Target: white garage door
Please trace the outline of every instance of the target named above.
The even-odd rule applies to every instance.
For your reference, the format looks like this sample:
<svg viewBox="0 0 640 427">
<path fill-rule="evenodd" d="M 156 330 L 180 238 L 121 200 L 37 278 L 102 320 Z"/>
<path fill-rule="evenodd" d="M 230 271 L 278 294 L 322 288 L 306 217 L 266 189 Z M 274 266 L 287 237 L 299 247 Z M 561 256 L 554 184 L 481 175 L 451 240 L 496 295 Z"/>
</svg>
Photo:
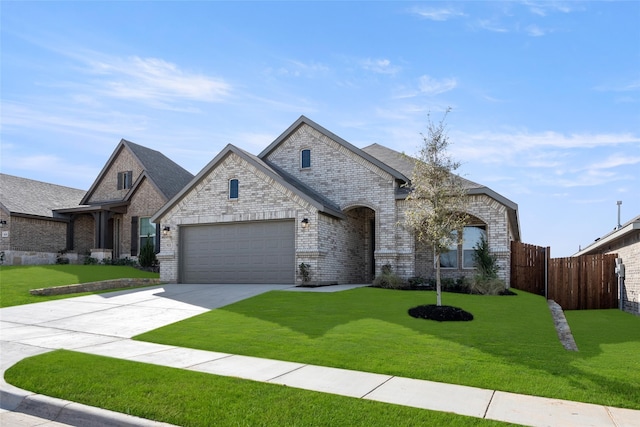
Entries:
<svg viewBox="0 0 640 427">
<path fill-rule="evenodd" d="M 180 251 L 181 266 L 180 276 L 181 283 L 250 283 L 287 284 L 295 282 L 295 261 L 294 220 L 270 221 L 189 226 L 183 226 L 180 230 L 181 240 Z"/>
</svg>

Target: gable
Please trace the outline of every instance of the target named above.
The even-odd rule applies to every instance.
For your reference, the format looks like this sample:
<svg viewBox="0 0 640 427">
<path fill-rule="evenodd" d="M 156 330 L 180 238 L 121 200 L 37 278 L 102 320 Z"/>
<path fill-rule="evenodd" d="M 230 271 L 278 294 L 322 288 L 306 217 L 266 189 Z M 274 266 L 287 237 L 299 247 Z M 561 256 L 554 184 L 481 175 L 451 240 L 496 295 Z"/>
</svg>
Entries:
<svg viewBox="0 0 640 427">
<path fill-rule="evenodd" d="M 128 188 L 119 188 L 119 184 L 118 173 L 131 171 L 132 183 L 138 180 L 144 169 L 142 165 L 134 155 L 121 142 L 110 158 L 82 201 L 82 204 L 95 204 L 113 201 L 121 201 L 125 199 L 132 186 Z"/>
<path fill-rule="evenodd" d="M 265 191 L 270 195 L 275 188 L 280 198 L 287 197 L 294 200 L 301 206 L 319 211 L 339 218 L 344 217 L 340 209 L 321 197 L 315 195 L 313 191 L 291 177 L 287 179 L 256 157 L 234 146 L 229 144 L 207 165 L 198 174 L 195 178 L 168 202 L 153 216 L 152 221 L 157 222 L 173 211 L 187 209 L 196 211 L 203 215 L 215 213 L 211 204 L 213 200 L 228 200 L 229 179 L 242 179 L 239 184 L 239 200 L 244 200 L 261 210 L 261 203 L 265 202 L 261 195 L 260 190 Z M 200 197 L 199 201 L 193 202 L 195 196 Z"/>
<path fill-rule="evenodd" d="M 333 135 L 322 132 L 315 127 L 304 122 L 279 139 L 259 156 L 267 164 L 293 177 L 343 208 L 355 200 L 359 200 L 373 189 L 384 189 L 392 202 L 395 192 L 404 181 L 403 175 Z M 302 152 L 308 150 L 310 154 L 310 167 L 302 167 L 301 160 Z"/>
</svg>

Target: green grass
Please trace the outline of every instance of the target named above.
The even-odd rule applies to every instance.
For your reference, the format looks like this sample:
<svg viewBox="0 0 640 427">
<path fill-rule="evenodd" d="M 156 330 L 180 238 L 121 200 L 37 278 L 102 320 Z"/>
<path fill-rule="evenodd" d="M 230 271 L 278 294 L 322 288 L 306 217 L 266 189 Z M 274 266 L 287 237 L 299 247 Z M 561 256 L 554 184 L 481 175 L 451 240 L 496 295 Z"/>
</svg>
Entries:
<svg viewBox="0 0 640 427">
<path fill-rule="evenodd" d="M 103 291 L 51 296 L 34 296 L 29 293 L 30 289 L 35 289 L 81 283 L 123 278 L 158 278 L 159 274 L 147 272 L 129 266 L 79 265 L 42 265 L 38 266 L 0 266 L 0 307 L 6 307 L 72 297 L 95 293 L 105 292 Z"/>
<path fill-rule="evenodd" d="M 512 297 L 444 294 L 444 304 L 460 307 L 476 316 L 472 322 L 436 322 L 412 318 L 406 314 L 409 307 L 436 302 L 432 292 L 407 292 L 369 288 L 362 288 L 338 293 L 305 293 L 274 291 L 200 315 L 136 337 L 140 340 L 228 353 L 270 358 L 452 383 L 540 396 L 640 409 L 640 318 L 615 310 L 598 310 L 567 313 L 580 352 L 567 352 L 559 342 L 547 304 L 543 297 L 521 292 Z"/>
<path fill-rule="evenodd" d="M 332 425 L 355 426 L 498 426 L 507 424 L 451 414 L 302 390 L 281 386 L 145 364 L 59 350 L 23 360 L 6 371 L 5 380 L 19 387 L 39 393 L 146 418 L 187 427 L 230 426 L 326 426 Z"/>
</svg>

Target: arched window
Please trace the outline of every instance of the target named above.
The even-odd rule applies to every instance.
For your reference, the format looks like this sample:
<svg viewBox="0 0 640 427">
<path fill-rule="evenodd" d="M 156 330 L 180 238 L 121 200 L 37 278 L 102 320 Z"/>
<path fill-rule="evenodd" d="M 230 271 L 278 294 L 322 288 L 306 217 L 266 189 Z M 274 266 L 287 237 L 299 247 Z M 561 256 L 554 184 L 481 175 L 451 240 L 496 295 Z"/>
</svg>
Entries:
<svg viewBox="0 0 640 427">
<path fill-rule="evenodd" d="M 239 195 L 239 180 L 237 179 L 232 179 L 230 180 L 229 181 L 229 199 L 238 199 Z"/>
<path fill-rule="evenodd" d="M 301 168 L 310 168 L 311 166 L 311 159 L 310 154 L 311 156 L 311 150 L 309 149 L 305 149 L 301 151 Z"/>
</svg>

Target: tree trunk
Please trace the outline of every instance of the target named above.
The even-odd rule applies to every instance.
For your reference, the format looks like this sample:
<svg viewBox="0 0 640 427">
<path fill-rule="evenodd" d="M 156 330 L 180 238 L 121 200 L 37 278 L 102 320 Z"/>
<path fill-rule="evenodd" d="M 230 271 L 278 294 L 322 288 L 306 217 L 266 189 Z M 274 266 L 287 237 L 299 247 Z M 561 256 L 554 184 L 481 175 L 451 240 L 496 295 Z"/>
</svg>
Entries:
<svg viewBox="0 0 640 427">
<path fill-rule="evenodd" d="M 441 306 L 442 305 L 441 296 L 441 287 L 440 266 L 440 253 L 436 253 L 435 264 L 436 262 L 436 288 L 437 302 L 437 306 Z"/>
</svg>

